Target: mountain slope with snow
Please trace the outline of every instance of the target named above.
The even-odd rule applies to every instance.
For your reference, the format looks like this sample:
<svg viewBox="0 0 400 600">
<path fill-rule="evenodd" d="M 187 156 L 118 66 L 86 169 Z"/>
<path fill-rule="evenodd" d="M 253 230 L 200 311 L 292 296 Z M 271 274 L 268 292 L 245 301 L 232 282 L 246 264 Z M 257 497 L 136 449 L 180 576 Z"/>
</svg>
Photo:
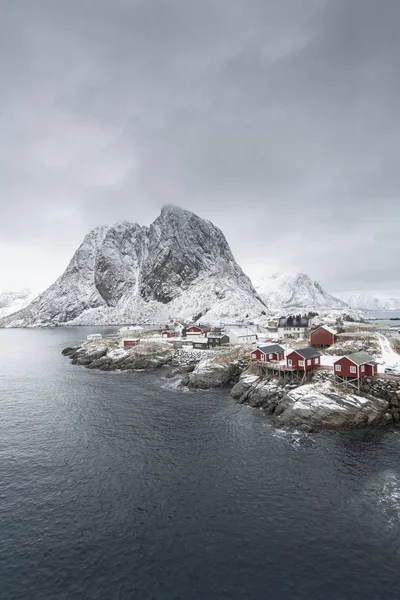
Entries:
<svg viewBox="0 0 400 600">
<path fill-rule="evenodd" d="M 355 294 L 349 295 L 343 294 L 339 294 L 340 298 L 344 300 L 351 308 L 362 310 L 400 310 L 400 299 L 379 294 Z"/>
<path fill-rule="evenodd" d="M 29 305 L 34 299 L 38 294 L 29 289 L 25 288 L 17 291 L 8 291 L 0 292 L 0 319 L 23 309 Z"/>
<path fill-rule="evenodd" d="M 346 303 L 324 291 L 318 282 L 312 280 L 308 275 L 301 273 L 292 274 L 290 273 L 276 273 L 268 277 L 258 278 L 253 281 L 257 293 L 271 311 L 296 311 L 330 309 L 343 309 L 347 307 Z"/>
<path fill-rule="evenodd" d="M 123 222 L 110 227 L 100 227 L 90 232 L 74 255 L 66 270 L 60 278 L 25 309 L 3 320 L 1 326 L 31 326 L 73 324 L 117 324 L 141 322 L 163 323 L 169 319 L 179 317 L 189 320 L 202 317 L 208 321 L 259 316 L 265 307 L 258 297 L 250 280 L 237 264 L 222 232 L 210 222 L 202 219 L 190 212 L 168 205 L 163 208 L 160 215 L 149 227 Z"/>
</svg>

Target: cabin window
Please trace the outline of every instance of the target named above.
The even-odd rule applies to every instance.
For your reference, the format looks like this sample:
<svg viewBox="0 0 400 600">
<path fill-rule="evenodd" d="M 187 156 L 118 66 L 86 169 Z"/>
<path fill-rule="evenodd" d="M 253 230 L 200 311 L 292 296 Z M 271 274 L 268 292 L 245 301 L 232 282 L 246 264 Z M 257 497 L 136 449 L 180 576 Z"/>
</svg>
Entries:
<svg viewBox="0 0 400 600">
<path fill-rule="evenodd" d="M 314 360 L 315 364 L 317 364 L 319 363 L 319 358 L 315 358 L 315 362 Z"/>
<path fill-rule="evenodd" d="M 253 353 L 252 356 L 252 358 L 256 358 L 257 357 L 256 353 Z"/>
<path fill-rule="evenodd" d="M 335 371 L 340 372 L 341 370 L 341 365 L 337 365 L 339 364 L 335 365 Z"/>
<path fill-rule="evenodd" d="M 292 364 L 292 360 L 290 359 L 288 359 L 288 366 L 290 366 L 291 368 Z"/>
<path fill-rule="evenodd" d="M 273 354 L 269 354 L 269 359 L 272 359 L 273 358 Z"/>
<path fill-rule="evenodd" d="M 361 372 L 364 372 L 365 371 L 365 367 L 363 364 L 361 367 Z"/>
<path fill-rule="evenodd" d="M 307 365 L 311 365 L 312 363 L 311 359 L 308 359 L 307 361 Z"/>
<path fill-rule="evenodd" d="M 304 367 L 305 365 L 305 364 L 304 360 L 300 360 L 298 363 L 299 366 Z"/>
<path fill-rule="evenodd" d="M 264 354 L 261 354 L 261 360 L 264 361 L 265 359 Z"/>
<path fill-rule="evenodd" d="M 350 373 L 354 373 L 353 374 L 357 373 L 357 368 L 354 366 L 350 366 Z"/>
</svg>

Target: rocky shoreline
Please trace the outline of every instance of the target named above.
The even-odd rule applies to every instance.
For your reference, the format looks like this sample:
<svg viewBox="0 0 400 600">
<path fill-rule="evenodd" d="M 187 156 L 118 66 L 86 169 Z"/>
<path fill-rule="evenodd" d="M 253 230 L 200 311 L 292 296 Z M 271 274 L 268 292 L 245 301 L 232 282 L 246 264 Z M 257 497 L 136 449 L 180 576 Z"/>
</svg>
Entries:
<svg viewBox="0 0 400 600">
<path fill-rule="evenodd" d="M 100 342 L 84 342 L 76 346 L 64 349 L 62 354 L 70 358 L 72 364 L 105 371 L 122 370 L 148 370 L 167 365 L 171 368 L 165 377 L 177 379 L 177 387 L 205 390 L 223 386 L 232 386 L 231 395 L 236 401 L 264 411 L 278 427 L 294 428 L 306 431 L 335 430 L 382 426 L 400 423 L 400 381 L 387 380 L 376 378 L 363 380 L 359 396 L 353 388 L 338 386 L 331 373 L 317 372 L 311 381 L 303 385 L 293 382 L 284 382 L 272 377 L 262 377 L 257 371 L 253 371 L 245 348 L 230 348 L 207 352 L 188 349 L 175 350 L 167 342 L 145 342 L 128 349 L 121 348 L 116 341 L 104 340 Z"/>
<path fill-rule="evenodd" d="M 267 379 L 254 375 L 244 374 L 240 380 L 232 389 L 232 397 L 241 403 L 245 403 L 255 408 L 260 408 L 270 415 L 276 426 L 294 428 L 309 432 L 324 430 L 339 430 L 388 425 L 397 422 L 390 400 L 368 394 L 362 395 L 356 395 L 349 389 L 337 386 L 332 376 L 326 374 L 318 373 L 312 382 L 300 386 L 292 383 L 283 385 L 276 379 Z"/>
</svg>

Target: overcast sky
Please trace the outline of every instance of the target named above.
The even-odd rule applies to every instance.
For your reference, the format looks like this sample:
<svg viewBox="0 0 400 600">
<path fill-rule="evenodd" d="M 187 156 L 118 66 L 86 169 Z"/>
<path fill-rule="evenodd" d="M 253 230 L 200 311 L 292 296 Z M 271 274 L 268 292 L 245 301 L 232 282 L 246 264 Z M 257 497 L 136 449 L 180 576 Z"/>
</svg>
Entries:
<svg viewBox="0 0 400 600">
<path fill-rule="evenodd" d="M 239 263 L 250 276 L 281 270 L 306 272 L 330 291 L 376 290 L 399 293 L 400 185 L 399 110 L 400 0 L 1 0 L 0 33 L 0 288 L 27 285 L 42 289 L 60 275 L 85 234 L 95 226 L 128 219 L 146 225 L 155 219 L 164 203 L 175 203 L 212 221 L 223 230 Z"/>
</svg>

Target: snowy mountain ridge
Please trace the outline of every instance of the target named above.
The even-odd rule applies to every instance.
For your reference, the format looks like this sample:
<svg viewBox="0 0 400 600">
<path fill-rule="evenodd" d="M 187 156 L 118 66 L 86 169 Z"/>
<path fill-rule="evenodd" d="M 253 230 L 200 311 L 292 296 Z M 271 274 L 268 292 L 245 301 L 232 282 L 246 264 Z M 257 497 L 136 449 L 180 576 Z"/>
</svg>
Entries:
<svg viewBox="0 0 400 600">
<path fill-rule="evenodd" d="M 0 292 L 0 318 L 2 318 L 21 310 L 28 306 L 38 295 L 38 294 L 27 288 L 23 288 L 23 289 L 15 291 L 8 290 L 6 291 Z"/>
<path fill-rule="evenodd" d="M 269 310 L 276 312 L 313 310 L 317 311 L 323 309 L 344 309 L 348 306 L 343 300 L 339 299 L 324 291 L 319 283 L 311 280 L 309 276 L 303 273 L 284 273 L 275 273 L 269 276 L 253 279 L 253 283 L 256 290 L 261 299 L 265 302 Z"/>
<path fill-rule="evenodd" d="M 361 294 L 338 294 L 342 300 L 346 302 L 351 308 L 362 310 L 400 310 L 400 298 L 392 297 L 381 294 L 371 294 L 363 293 Z"/>
<path fill-rule="evenodd" d="M 94 325 L 126 324 L 141 322 L 164 323 L 173 318 L 194 319 L 203 318 L 210 322 L 260 316 L 265 309 L 251 282 L 236 262 L 222 232 L 210 222 L 202 219 L 190 212 L 171 205 L 163 206 L 160 216 L 148 227 L 128 222 L 118 223 L 110 227 L 97 227 L 86 236 L 62 276 L 26 308 L 2 320 L 1 325 L 8 327 L 63 325 Z"/>
</svg>

